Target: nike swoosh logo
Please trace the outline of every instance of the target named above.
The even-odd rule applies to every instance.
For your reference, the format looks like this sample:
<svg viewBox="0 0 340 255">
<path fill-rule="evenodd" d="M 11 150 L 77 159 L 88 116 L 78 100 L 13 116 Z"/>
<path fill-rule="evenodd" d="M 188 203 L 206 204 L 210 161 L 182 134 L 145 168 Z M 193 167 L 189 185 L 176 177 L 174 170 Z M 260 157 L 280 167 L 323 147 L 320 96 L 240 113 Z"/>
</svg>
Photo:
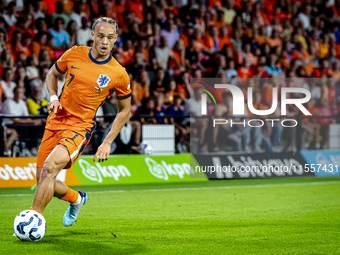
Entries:
<svg viewBox="0 0 340 255">
<path fill-rule="evenodd" d="M 64 140 L 72 144 L 73 146 L 73 143 L 66 139 Z"/>
<path fill-rule="evenodd" d="M 77 69 L 82 70 L 80 68 L 74 67 L 72 64 L 71 69 Z"/>
</svg>

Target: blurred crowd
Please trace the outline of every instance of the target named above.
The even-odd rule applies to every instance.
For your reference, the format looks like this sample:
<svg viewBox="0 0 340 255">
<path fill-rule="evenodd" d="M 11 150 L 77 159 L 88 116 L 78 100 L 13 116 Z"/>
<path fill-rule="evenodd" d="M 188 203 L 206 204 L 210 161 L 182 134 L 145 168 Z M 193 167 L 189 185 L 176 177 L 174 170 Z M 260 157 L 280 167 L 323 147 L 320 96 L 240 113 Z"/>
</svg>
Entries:
<svg viewBox="0 0 340 255">
<path fill-rule="evenodd" d="M 0 8 L 0 101 L 1 113 L 22 116 L 47 114 L 46 108 L 49 98 L 45 80 L 49 68 L 66 50 L 75 45 L 92 47 L 91 26 L 97 17 L 109 17 L 117 20 L 119 27 L 119 38 L 111 55 L 125 67 L 131 78 L 133 115 L 124 132 L 129 133 L 128 150 L 123 153 L 128 153 L 141 142 L 141 124 L 175 124 L 177 152 L 187 152 L 190 128 L 197 137 L 200 151 L 207 151 L 207 120 L 199 120 L 191 125 L 186 115 L 200 115 L 189 108 L 190 104 L 199 102 L 201 90 L 192 91 L 189 79 L 216 78 L 225 79 L 228 83 L 243 87 L 249 86 L 248 78 L 269 78 L 269 82 L 251 84 L 258 109 L 268 109 L 271 105 L 273 87 L 301 86 L 311 90 L 312 98 L 307 107 L 316 115 L 329 116 L 337 115 L 340 94 L 338 80 L 340 76 L 340 0 L 321 1 L 289 0 L 246 0 L 84 0 L 80 1 L 66 0 L 20 0 L 14 1 L 2 0 Z M 214 151 L 225 149 L 250 151 L 255 150 L 277 151 L 295 149 L 296 132 L 287 132 L 282 127 L 236 130 L 224 127 L 213 134 Z M 37 132 L 35 127 L 44 125 L 45 118 L 14 118 L 4 120 L 5 151 L 10 153 L 11 144 L 19 135 L 22 139 L 41 137 L 41 131 Z M 336 122 L 336 118 L 304 120 L 301 128 L 305 131 L 304 148 L 321 148 L 326 146 L 328 124 Z M 227 117 L 232 115 L 230 93 L 221 90 L 220 95 L 224 103 L 219 108 L 210 107 L 210 114 Z M 112 119 L 106 117 L 97 119 L 99 126 L 89 150 L 93 152 L 100 142 Z M 98 111 L 97 116 L 114 116 L 118 109 L 114 95 Z M 222 148 L 222 142 L 225 137 L 232 148 Z M 33 142 L 30 146 L 30 153 L 35 154 L 37 146 Z M 20 128 L 23 124 L 33 127 L 23 132 Z M 65 76 L 59 79 L 59 89 L 63 87 Z M 307 78 L 321 78 L 314 82 L 308 82 Z M 287 144 L 281 144 L 281 140 L 287 140 Z M 286 78 L 290 81 L 276 82 Z"/>
</svg>

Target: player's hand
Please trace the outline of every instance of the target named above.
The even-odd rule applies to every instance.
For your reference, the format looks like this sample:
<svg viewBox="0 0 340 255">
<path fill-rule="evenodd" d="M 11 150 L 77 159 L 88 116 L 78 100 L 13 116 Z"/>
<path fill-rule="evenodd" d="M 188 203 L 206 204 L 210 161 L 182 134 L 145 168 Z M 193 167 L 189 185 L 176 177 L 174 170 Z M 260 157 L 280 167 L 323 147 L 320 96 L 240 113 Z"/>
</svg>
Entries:
<svg viewBox="0 0 340 255">
<path fill-rule="evenodd" d="M 62 107 L 59 101 L 58 100 L 54 100 L 54 101 L 49 102 L 47 107 L 48 111 L 54 111 L 52 112 L 57 113 L 57 111 L 62 109 Z"/>
<path fill-rule="evenodd" d="M 95 155 L 94 154 L 93 162 L 95 162 L 97 158 L 98 156 L 99 158 L 98 162 L 102 162 L 107 160 L 110 154 L 111 145 L 107 143 L 102 143 L 99 147 Z"/>
</svg>

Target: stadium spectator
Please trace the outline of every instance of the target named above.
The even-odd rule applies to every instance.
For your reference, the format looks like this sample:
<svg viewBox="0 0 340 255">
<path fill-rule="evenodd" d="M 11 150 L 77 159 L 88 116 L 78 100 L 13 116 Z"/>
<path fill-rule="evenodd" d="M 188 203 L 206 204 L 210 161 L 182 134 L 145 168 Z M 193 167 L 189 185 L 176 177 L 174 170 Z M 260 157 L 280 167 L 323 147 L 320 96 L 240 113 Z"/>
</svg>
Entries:
<svg viewBox="0 0 340 255">
<path fill-rule="evenodd" d="M 14 66 L 14 62 L 13 57 L 10 50 L 6 48 L 7 49 L 4 49 L 1 55 L 1 76 L 3 73 L 3 69 L 6 68 L 13 68 Z"/>
<path fill-rule="evenodd" d="M 39 69 L 39 76 L 37 79 L 33 79 L 29 84 L 30 84 L 31 89 L 36 86 L 40 87 L 42 92 L 41 99 L 43 99 L 47 101 L 49 100 L 49 94 L 46 85 L 46 78 L 49 68 L 48 66 L 40 66 Z"/>
<path fill-rule="evenodd" d="M 51 66 L 52 64 L 52 62 L 50 58 L 49 53 L 47 50 L 41 50 L 39 54 L 39 65 L 42 66 Z"/>
<path fill-rule="evenodd" d="M 7 99 L 13 99 L 14 97 L 14 88 L 18 85 L 13 82 L 13 73 L 12 68 L 6 68 L 3 70 L 2 77 L 2 78 L 0 82 L 3 93 L 4 98 Z M 20 94 L 21 96 L 21 93 Z"/>
<path fill-rule="evenodd" d="M 45 14 L 41 11 L 42 5 L 42 0 L 34 0 L 33 3 L 33 8 L 30 13 L 33 15 L 35 20 L 39 19 L 40 18 L 44 19 L 45 18 Z M 28 2 L 30 1 L 25 1 Z"/>
<path fill-rule="evenodd" d="M 128 30 L 129 28 L 129 37 L 133 40 L 131 41 L 136 41 L 137 39 L 142 38 L 143 35 L 139 28 L 140 26 L 138 22 L 135 21 L 130 24 Z"/>
<path fill-rule="evenodd" d="M 136 75 L 136 80 L 132 80 L 131 86 L 132 92 L 132 103 L 139 106 L 142 102 L 144 98 L 148 98 L 150 95 L 150 81 L 149 76 L 147 71 L 143 69 L 141 69 Z"/>
<path fill-rule="evenodd" d="M 7 48 L 10 50 L 13 57 L 14 62 L 17 62 L 19 55 L 22 51 L 22 46 L 21 42 L 22 36 L 21 32 L 19 30 L 15 30 L 12 35 L 12 38 L 10 42 L 6 44 Z"/>
<path fill-rule="evenodd" d="M 134 53 L 133 44 L 131 38 L 126 38 L 123 43 L 123 47 L 118 49 L 118 50 L 121 54 L 122 59 L 122 63 L 121 64 L 125 66 L 129 64 L 129 63 L 133 61 L 133 57 Z"/>
<path fill-rule="evenodd" d="M 190 36 L 188 39 L 188 46 L 185 51 L 185 57 L 186 67 L 189 69 L 193 69 L 197 68 L 199 60 L 198 55 L 198 53 L 195 48 L 196 44 L 196 39 L 194 36 Z"/>
<path fill-rule="evenodd" d="M 122 60 L 121 53 L 118 51 L 114 51 L 112 54 L 112 56 L 116 59 L 119 64 L 122 64 Z"/>
<path fill-rule="evenodd" d="M 75 1 L 74 4 L 74 11 L 69 15 L 70 19 L 75 21 L 76 23 L 76 27 L 78 30 L 81 26 L 82 28 L 82 18 L 86 16 L 86 14 L 84 13 L 82 13 L 83 5 L 84 5 L 82 1 Z"/>
<path fill-rule="evenodd" d="M 12 153 L 11 151 L 11 147 L 14 141 L 18 136 L 18 134 L 16 130 L 12 128 L 7 128 L 5 125 L 4 128 L 3 132 L 4 152 L 4 156 L 6 156 L 10 157 Z"/>
<path fill-rule="evenodd" d="M 118 113 L 118 107 L 116 95 L 117 94 L 113 93 L 110 98 L 106 100 L 102 107 L 103 108 L 103 112 L 105 115 L 109 115 L 114 116 Z"/>
<path fill-rule="evenodd" d="M 218 151 L 227 145 L 231 146 L 233 150 L 238 151 L 242 151 L 242 141 L 244 129 L 242 126 L 236 125 L 231 126 L 229 125 L 216 125 L 213 131 L 213 142 L 214 146 L 213 151 L 217 152 Z M 222 105 L 218 104 L 214 111 L 214 115 L 219 117 L 228 118 L 228 116 L 232 114 L 233 110 L 231 103 L 231 94 L 228 92 L 223 92 L 222 97 Z M 231 119 L 228 119 L 229 123 Z"/>
<path fill-rule="evenodd" d="M 17 23 L 15 27 L 15 29 L 18 29 L 22 34 L 26 33 L 30 34 L 31 38 L 34 37 L 35 33 L 34 29 L 31 28 L 31 27 L 33 20 L 33 15 L 29 14 L 26 14 L 28 15 L 18 17 Z"/>
<path fill-rule="evenodd" d="M 42 18 L 38 18 L 37 20 L 36 18 L 34 25 L 35 23 L 35 27 L 37 31 L 37 34 L 41 32 L 45 32 L 44 31 L 46 32 L 48 28 L 47 27 L 46 21 Z"/>
<path fill-rule="evenodd" d="M 117 0 L 113 6 L 112 7 L 112 11 L 113 17 L 116 21 L 117 19 L 118 24 L 123 24 L 123 13 L 126 9 L 125 5 L 123 0 Z"/>
<path fill-rule="evenodd" d="M 176 86 L 177 88 L 176 82 L 175 80 L 171 80 L 169 83 L 169 87 L 168 90 L 165 95 L 165 100 L 164 98 L 165 103 L 172 104 L 174 103 L 174 97 L 176 94 Z"/>
<path fill-rule="evenodd" d="M 48 43 L 49 35 L 48 33 L 43 31 L 43 32 L 36 33 L 38 34 L 34 37 L 32 44 L 32 53 L 36 55 L 34 56 L 39 56 L 41 50 L 46 50 L 48 51 L 51 58 L 54 58 L 54 54 L 52 50 L 49 46 Z"/>
<path fill-rule="evenodd" d="M 171 63 L 170 64 L 172 69 L 183 70 L 185 69 L 185 49 L 184 44 L 182 40 L 177 40 L 174 45 L 174 46 L 171 50 L 173 55 L 177 60 L 177 62 L 171 59 Z"/>
<path fill-rule="evenodd" d="M 31 48 L 31 35 L 28 33 L 24 33 L 22 36 L 22 53 L 20 59 L 23 62 L 25 62 L 27 58 L 28 57 L 32 55 Z"/>
<path fill-rule="evenodd" d="M 329 42 L 329 38 L 327 34 L 323 32 L 322 37 L 318 44 L 319 44 L 320 58 L 324 58 L 328 55 L 329 51 L 329 46 L 330 48 Z"/>
<path fill-rule="evenodd" d="M 136 43 L 138 44 L 135 47 L 135 52 L 138 52 L 143 54 L 143 64 L 145 65 L 149 58 L 149 54 L 148 43 L 146 39 L 146 38 L 141 37 L 143 38 L 139 38 Z"/>
<path fill-rule="evenodd" d="M 23 100 L 25 97 L 24 93 L 24 89 L 19 87 L 15 87 L 13 91 L 14 98 L 9 98 L 4 101 L 2 109 L 2 113 L 14 116 L 28 116 L 28 110 L 25 101 Z M 6 123 L 7 124 L 15 123 L 20 124 L 28 124 L 41 125 L 42 122 L 41 119 L 19 118 L 12 118 L 11 120 L 7 120 Z"/>
<path fill-rule="evenodd" d="M 135 114 L 137 116 L 144 116 L 142 117 L 140 117 L 139 120 L 141 123 L 142 124 L 157 124 L 157 121 L 155 117 L 154 119 L 154 114 L 155 104 L 154 99 L 151 97 L 150 97 L 143 98 L 142 103 L 142 104 L 137 110 Z M 148 116 L 149 117 L 144 117 L 146 116 Z"/>
<path fill-rule="evenodd" d="M 279 37 L 279 31 L 275 29 L 273 29 L 271 36 L 267 39 L 267 43 L 269 44 L 271 48 L 278 47 L 282 48 L 282 41 Z"/>
<path fill-rule="evenodd" d="M 234 4 L 232 0 L 227 0 L 226 3 L 226 4 L 225 8 L 222 8 L 224 12 L 224 18 L 227 25 L 228 23 L 228 25 L 232 23 L 236 15 L 236 11 L 233 8 L 233 4 Z"/>
<path fill-rule="evenodd" d="M 168 111 L 167 109 L 167 114 L 171 116 L 173 116 L 169 118 L 169 123 L 175 125 L 175 141 L 177 145 L 177 148 L 178 152 L 182 153 L 189 152 L 184 144 L 184 142 L 185 138 L 188 133 L 188 129 L 184 126 L 182 125 L 184 114 L 184 112 L 182 108 L 182 100 L 181 96 L 177 94 L 177 95 L 174 96 L 174 104 L 169 106 Z"/>
<path fill-rule="evenodd" d="M 238 75 L 237 71 L 235 69 L 235 63 L 233 59 L 230 59 L 228 63 L 228 69 L 226 71 L 227 78 L 236 78 Z"/>
<path fill-rule="evenodd" d="M 23 66 L 19 66 L 16 71 L 16 77 L 15 82 L 17 86 L 25 89 L 25 96 L 26 98 L 30 95 L 31 91 L 26 74 L 26 71 L 24 67 Z"/>
<path fill-rule="evenodd" d="M 121 131 L 120 132 L 115 140 L 111 145 L 111 150 L 110 154 L 141 154 L 139 149 L 138 146 L 140 142 L 136 142 L 136 137 L 141 134 L 137 134 L 136 129 L 134 125 L 138 122 L 140 130 L 140 123 L 137 121 L 128 121 Z M 104 138 L 108 133 L 112 126 L 112 122 L 111 125 L 106 129 L 104 134 L 103 135 Z"/>
<path fill-rule="evenodd" d="M 132 74 L 133 79 L 137 78 L 136 77 L 136 74 L 142 69 L 144 69 L 144 54 L 140 52 L 135 51 L 134 56 L 134 61 L 126 65 L 126 70 L 128 74 Z"/>
<path fill-rule="evenodd" d="M 167 45 L 169 48 L 173 48 L 174 45 L 179 38 L 180 34 L 179 34 L 177 26 L 174 24 L 174 20 L 172 19 L 170 19 L 166 21 L 165 26 L 165 30 L 164 28 L 161 32 L 161 36 L 167 37 Z"/>
<path fill-rule="evenodd" d="M 3 14 L 3 17 L 8 26 L 14 26 L 17 22 L 17 14 L 16 3 L 17 2 L 13 1 L 9 3 L 7 7 L 7 12 Z"/>
<path fill-rule="evenodd" d="M 39 65 L 38 59 L 34 54 L 32 57 L 28 57 L 27 60 L 26 67 L 27 79 L 30 80 L 37 78 L 39 75 L 38 65 Z"/>
<path fill-rule="evenodd" d="M 32 87 L 31 98 L 28 98 L 26 102 L 27 106 L 28 112 L 30 115 L 40 115 L 47 114 L 47 107 L 48 101 L 42 98 L 42 88 L 39 86 L 34 86 Z"/>
<path fill-rule="evenodd" d="M 167 69 L 169 60 L 169 58 L 173 59 L 176 63 L 176 65 L 180 65 L 180 64 L 173 54 L 169 47 L 166 45 L 168 45 L 167 41 L 168 41 L 167 37 L 163 36 L 161 36 L 160 39 L 160 43 L 159 47 L 155 47 L 154 49 L 156 58 L 159 64 L 163 69 Z"/>
<path fill-rule="evenodd" d="M 192 126 L 192 128 L 197 131 L 195 133 L 199 134 L 198 135 L 198 144 L 199 152 L 203 152 L 207 151 L 206 137 L 205 134 L 208 126 L 209 120 L 208 118 L 197 118 Z M 199 117 L 201 116 L 202 96 L 202 90 L 197 87 L 196 87 L 193 92 L 194 96 L 187 100 L 186 104 L 186 108 L 189 108 L 190 114 L 191 116 L 195 116 Z"/>
<path fill-rule="evenodd" d="M 155 97 L 155 102 L 154 115 L 160 118 L 156 118 L 157 123 L 160 124 L 168 124 L 168 119 L 163 117 L 167 114 L 167 109 L 164 104 L 164 93 L 158 93 L 156 99 Z"/>
<path fill-rule="evenodd" d="M 269 75 L 273 77 L 277 77 L 281 75 L 282 73 L 282 72 L 281 68 L 277 66 L 277 59 L 278 57 L 274 54 L 270 54 L 270 56 L 268 57 L 266 70 L 268 74 Z"/>
<path fill-rule="evenodd" d="M 7 48 L 6 44 L 7 40 L 7 35 L 4 29 L 0 28 L 0 55 L 1 55 L 3 51 Z"/>
<path fill-rule="evenodd" d="M 135 13 L 135 17 L 141 22 L 145 21 L 144 20 L 144 18 L 143 14 L 144 8 L 143 4 L 141 0 L 130 0 L 127 5 L 127 9 L 133 11 Z"/>
<path fill-rule="evenodd" d="M 253 66 L 252 70 L 253 76 L 253 78 L 267 78 L 268 76 L 266 65 L 266 56 L 261 55 L 258 61 L 258 65 L 257 66 Z"/>
<path fill-rule="evenodd" d="M 209 29 L 209 34 L 204 37 L 204 46 L 206 46 L 209 50 L 210 53 L 215 53 L 219 51 L 220 47 L 219 45 L 218 30 L 216 26 L 210 26 Z"/>
<path fill-rule="evenodd" d="M 49 30 L 54 39 L 53 40 L 53 48 L 54 50 L 63 51 L 69 48 L 70 40 L 70 35 L 63 29 L 64 25 L 64 21 L 63 19 L 59 17 L 60 18 L 56 18 L 54 22 L 54 28 Z M 62 55 L 62 53 L 59 54 Z"/>
<path fill-rule="evenodd" d="M 70 20 L 67 26 L 67 29 L 66 30 L 69 36 L 70 44 L 69 42 L 69 47 L 74 47 L 72 46 L 76 45 L 77 41 L 77 26 L 75 21 L 74 20 Z"/>
<path fill-rule="evenodd" d="M 212 74 L 213 77 L 217 77 L 220 73 L 223 73 L 223 75 L 227 76 L 226 67 L 226 59 L 224 55 L 219 54 L 215 56 L 215 59 L 216 67 L 213 69 Z"/>
<path fill-rule="evenodd" d="M 311 6 L 308 2 L 304 3 L 303 11 L 298 14 L 298 17 L 300 21 L 302 21 L 304 29 L 309 29 L 311 25 L 311 17 L 310 19 L 311 13 Z"/>
<path fill-rule="evenodd" d="M 151 82 L 150 89 L 150 94 L 153 96 L 158 97 L 156 96 L 160 93 L 166 93 L 167 87 L 168 87 L 165 80 L 165 73 L 163 68 L 158 68 L 155 74 L 155 79 Z"/>
<path fill-rule="evenodd" d="M 218 31 L 219 31 L 219 38 L 218 36 L 219 42 L 219 49 L 221 50 L 226 46 L 224 45 L 229 45 L 231 44 L 230 40 L 228 27 L 225 25 L 226 26 L 222 26 Z"/>
<path fill-rule="evenodd" d="M 234 49 L 234 51 L 238 52 L 242 50 L 242 47 L 243 43 L 241 39 L 241 35 L 239 31 L 238 30 L 234 30 L 233 34 L 234 34 L 233 38 L 229 40 L 232 44 Z"/>
<path fill-rule="evenodd" d="M 55 20 L 58 18 L 62 18 L 63 20 L 63 24 L 66 26 L 64 27 L 66 30 L 66 27 L 69 21 L 70 21 L 70 17 L 64 13 L 64 5 L 62 1 L 57 1 L 56 4 L 56 12 L 52 14 L 51 19 L 52 24 L 55 24 Z"/>
<path fill-rule="evenodd" d="M 92 40 L 91 33 L 91 24 L 90 20 L 86 17 L 83 17 L 81 21 L 82 25 L 81 26 L 77 31 L 77 45 L 82 46 L 86 46 L 88 41 L 91 40 Z"/>
<path fill-rule="evenodd" d="M 88 40 L 87 42 L 87 46 L 90 47 L 94 46 L 93 45 L 93 40 Z M 121 61 L 120 63 L 122 63 Z"/>
<path fill-rule="evenodd" d="M 179 83 L 177 84 L 177 88 L 176 92 L 177 92 L 182 95 L 182 97 L 183 101 L 186 101 L 187 97 L 188 99 L 192 93 L 191 92 L 190 79 L 189 81 L 190 76 L 189 72 L 185 71 L 184 72 L 183 71 L 179 77 Z"/>
<path fill-rule="evenodd" d="M 242 64 L 237 71 L 238 73 L 238 77 L 242 79 L 244 82 L 247 78 L 251 78 L 253 76 L 252 71 L 250 68 L 251 64 L 250 60 L 246 58 L 244 58 L 242 62 Z"/>
</svg>

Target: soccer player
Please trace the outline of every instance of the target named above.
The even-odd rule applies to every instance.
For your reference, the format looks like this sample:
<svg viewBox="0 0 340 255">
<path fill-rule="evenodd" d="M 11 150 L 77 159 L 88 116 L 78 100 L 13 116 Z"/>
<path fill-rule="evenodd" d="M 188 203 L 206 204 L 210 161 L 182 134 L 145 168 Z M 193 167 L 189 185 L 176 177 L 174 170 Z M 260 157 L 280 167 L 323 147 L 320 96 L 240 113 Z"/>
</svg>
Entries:
<svg viewBox="0 0 340 255">
<path fill-rule="evenodd" d="M 69 188 L 63 183 L 56 179 L 57 174 L 64 168 L 70 168 L 80 155 L 90 140 L 96 125 L 95 116 L 97 110 L 115 90 L 118 101 L 119 111 L 113 123 L 112 128 L 94 156 L 93 161 L 98 157 L 100 163 L 109 158 L 111 144 L 127 121 L 131 111 L 131 93 L 129 76 L 123 67 L 110 55 L 118 36 L 117 32 L 118 26 L 115 20 L 106 17 L 97 19 L 93 25 L 91 34 L 94 43 L 92 48 L 81 46 L 75 46 L 68 50 L 57 60 L 48 73 L 46 83 L 50 96 L 50 101 L 48 105 L 48 110 L 52 111 L 47 120 L 45 132 L 38 152 L 36 177 L 37 181 L 37 188 L 31 209 L 42 213 L 53 196 L 71 203 L 63 218 L 63 225 L 70 226 L 75 221 L 80 210 L 88 199 L 88 195 L 81 191 L 77 192 Z M 57 85 L 58 77 L 66 73 L 65 84 L 58 99 L 57 93 Z"/>
</svg>

